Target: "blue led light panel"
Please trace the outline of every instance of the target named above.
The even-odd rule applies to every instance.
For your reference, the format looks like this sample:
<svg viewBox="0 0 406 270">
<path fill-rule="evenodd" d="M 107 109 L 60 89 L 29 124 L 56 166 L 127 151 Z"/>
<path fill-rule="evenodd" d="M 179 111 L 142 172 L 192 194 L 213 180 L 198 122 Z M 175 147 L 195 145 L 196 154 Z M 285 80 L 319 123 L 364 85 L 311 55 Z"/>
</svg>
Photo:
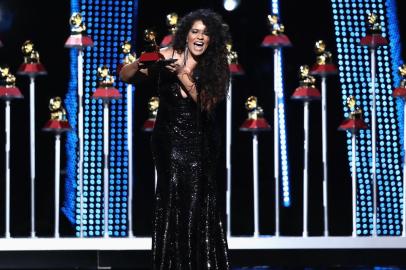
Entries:
<svg viewBox="0 0 406 270">
<path fill-rule="evenodd" d="M 401 235 L 401 230 L 402 207 L 401 202 L 402 197 L 401 156 L 396 101 L 391 95 L 394 88 L 394 81 L 391 62 L 393 42 L 390 46 L 379 47 L 376 51 L 376 113 L 377 125 L 376 164 L 377 186 L 377 235 Z M 340 82 L 342 94 L 342 102 L 345 118 L 349 117 L 349 111 L 345 104 L 348 96 L 353 95 L 363 112 L 365 122 L 371 127 L 371 109 L 372 105 L 371 84 L 371 59 L 369 49 L 359 45 L 360 38 L 366 35 L 366 25 L 368 13 L 373 12 L 379 15 L 384 38 L 392 38 L 388 32 L 390 28 L 397 27 L 392 24 L 388 25 L 389 15 L 385 0 L 360 0 L 356 1 L 342 0 L 331 0 L 332 5 L 335 35 L 336 39 Z M 373 223 L 373 187 L 371 170 L 372 164 L 371 128 L 359 133 L 357 145 L 356 170 L 357 180 L 357 235 L 371 235 Z M 347 144 L 349 163 L 351 163 L 351 135 L 347 133 Z"/>
<path fill-rule="evenodd" d="M 277 84 L 279 88 L 278 102 L 279 112 L 278 120 L 279 122 L 279 136 L 280 158 L 279 163 L 281 167 L 279 174 L 282 181 L 282 198 L 284 207 L 289 207 L 291 203 L 290 194 L 289 169 L 289 165 L 287 143 L 286 118 L 285 105 L 285 101 L 283 89 L 283 73 L 282 58 L 282 54 L 279 54 L 278 64 L 278 69 L 280 72 L 277 77 Z M 271 14 L 275 14 L 279 16 L 279 0 L 269 0 L 270 12 Z"/>
<path fill-rule="evenodd" d="M 119 81 L 116 72 L 120 57 L 120 45 L 126 40 L 132 40 L 134 33 L 134 26 L 137 4 L 137 0 L 131 1 L 96 0 L 75 1 L 77 5 L 72 5 L 72 12 L 81 11 L 87 30 L 87 35 L 94 40 L 94 47 L 85 49 L 83 66 L 84 70 L 84 142 L 83 185 L 84 208 L 83 215 L 83 232 L 85 237 L 102 236 L 104 228 L 103 194 L 103 108 L 102 101 L 91 99 L 92 94 L 97 87 L 96 71 L 99 66 L 106 65 L 110 68 L 110 73 L 116 77 L 115 87 L 119 89 L 123 99 L 110 102 L 109 171 L 109 236 L 127 236 L 128 227 L 128 160 L 127 137 L 127 105 L 125 85 Z M 77 115 L 77 105 L 73 102 L 77 96 L 74 89 L 75 83 L 71 83 L 70 91 L 67 95 L 72 104 L 68 109 L 71 115 Z M 79 201 L 80 193 L 76 189 L 76 219 L 76 233 L 79 237 L 80 211 Z M 70 159 L 73 164 L 67 167 L 73 171 L 77 180 L 77 156 Z M 77 134 L 70 144 L 70 152 L 75 152 L 72 148 L 77 149 Z M 76 64 L 72 66 L 72 70 L 77 69 Z M 72 183 L 73 189 L 78 186 Z M 66 206 L 65 215 L 69 212 Z"/>
</svg>

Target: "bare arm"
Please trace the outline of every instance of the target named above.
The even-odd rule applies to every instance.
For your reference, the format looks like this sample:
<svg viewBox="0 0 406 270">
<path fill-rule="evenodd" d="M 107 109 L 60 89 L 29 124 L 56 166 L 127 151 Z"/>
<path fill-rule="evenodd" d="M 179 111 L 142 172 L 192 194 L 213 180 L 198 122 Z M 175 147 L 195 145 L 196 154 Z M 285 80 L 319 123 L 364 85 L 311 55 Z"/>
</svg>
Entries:
<svg viewBox="0 0 406 270">
<path fill-rule="evenodd" d="M 130 64 L 123 66 L 121 70 L 119 75 L 121 80 L 127 83 L 133 83 L 133 82 L 141 80 L 147 76 L 148 76 L 148 69 L 144 68 L 143 69 L 143 65 L 139 63 L 139 59 L 136 60 L 136 61 Z"/>
</svg>

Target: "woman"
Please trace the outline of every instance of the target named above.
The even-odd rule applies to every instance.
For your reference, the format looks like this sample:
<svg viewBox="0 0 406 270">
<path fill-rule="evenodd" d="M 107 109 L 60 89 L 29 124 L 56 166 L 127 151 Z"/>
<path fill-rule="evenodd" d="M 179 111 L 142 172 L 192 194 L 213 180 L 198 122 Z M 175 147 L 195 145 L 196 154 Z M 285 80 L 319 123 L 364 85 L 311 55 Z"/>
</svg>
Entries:
<svg viewBox="0 0 406 270">
<path fill-rule="evenodd" d="M 226 97 L 229 80 L 226 45 L 228 34 L 220 16 L 209 10 L 202 9 L 190 13 L 181 20 L 174 38 L 173 46 L 162 49 L 161 54 L 167 59 L 177 59 L 175 63 L 147 68 L 136 62 L 125 66 L 120 73 L 121 79 L 126 82 L 134 82 L 138 78 L 147 76 L 157 79 L 160 103 L 152 138 L 152 149 L 158 176 L 158 182 L 156 191 L 155 210 L 153 229 L 153 269 L 218 269 L 225 270 L 229 268 L 226 239 L 217 205 L 216 196 L 215 168 L 219 141 L 214 126 L 214 109 L 218 103 Z"/>
</svg>

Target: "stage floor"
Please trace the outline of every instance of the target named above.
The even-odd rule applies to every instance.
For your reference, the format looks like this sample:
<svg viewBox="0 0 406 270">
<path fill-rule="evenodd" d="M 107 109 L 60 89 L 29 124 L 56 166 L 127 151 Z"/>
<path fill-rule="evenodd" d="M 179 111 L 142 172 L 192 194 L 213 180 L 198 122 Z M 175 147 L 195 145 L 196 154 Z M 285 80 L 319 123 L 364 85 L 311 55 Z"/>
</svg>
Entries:
<svg viewBox="0 0 406 270">
<path fill-rule="evenodd" d="M 266 250 L 295 249 L 357 249 L 406 249 L 406 237 L 389 237 L 385 236 L 371 237 L 336 237 L 332 236 L 326 237 L 287 237 L 289 236 L 277 237 L 272 236 L 266 237 L 262 236 L 257 238 L 251 237 L 228 237 L 228 243 L 230 250 L 249 250 L 253 249 Z M 151 249 L 151 238 L 147 237 L 134 237 L 130 238 L 4 238 L 0 239 L 0 251 L 41 251 L 52 250 L 56 251 L 61 250 L 107 250 L 111 251 L 118 250 L 144 250 L 146 251 Z"/>
<path fill-rule="evenodd" d="M 240 269 L 237 267 L 270 266 L 279 269 L 289 269 L 285 267 L 293 267 L 297 269 L 307 269 L 311 268 L 345 266 L 351 267 L 356 266 L 387 266 L 406 267 L 406 237 L 337 237 L 333 236 L 327 237 L 276 237 L 272 236 L 266 237 L 262 236 L 257 238 L 249 237 L 232 237 L 228 238 L 231 266 L 235 269 Z M 134 237 L 132 238 L 5 238 L 0 239 L 0 269 L 150 269 L 151 259 L 151 237 Z"/>
</svg>

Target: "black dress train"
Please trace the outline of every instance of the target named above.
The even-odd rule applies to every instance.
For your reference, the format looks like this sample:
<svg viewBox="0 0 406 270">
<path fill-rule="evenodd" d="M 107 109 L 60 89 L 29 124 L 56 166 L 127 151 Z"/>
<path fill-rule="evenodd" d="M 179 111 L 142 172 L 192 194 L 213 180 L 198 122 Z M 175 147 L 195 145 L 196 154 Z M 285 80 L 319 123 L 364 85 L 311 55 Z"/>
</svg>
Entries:
<svg viewBox="0 0 406 270">
<path fill-rule="evenodd" d="M 155 209 L 153 227 L 153 242 L 152 250 L 154 270 L 195 270 L 216 269 L 225 270 L 229 269 L 227 244 L 216 200 L 215 166 L 217 161 L 218 140 L 214 128 L 213 119 L 199 109 L 195 101 L 190 97 L 185 98 L 181 95 L 179 82 L 175 76 L 163 71 L 158 74 L 158 88 L 160 101 L 158 114 L 152 137 L 152 151 L 158 175 L 155 203 Z"/>
</svg>

